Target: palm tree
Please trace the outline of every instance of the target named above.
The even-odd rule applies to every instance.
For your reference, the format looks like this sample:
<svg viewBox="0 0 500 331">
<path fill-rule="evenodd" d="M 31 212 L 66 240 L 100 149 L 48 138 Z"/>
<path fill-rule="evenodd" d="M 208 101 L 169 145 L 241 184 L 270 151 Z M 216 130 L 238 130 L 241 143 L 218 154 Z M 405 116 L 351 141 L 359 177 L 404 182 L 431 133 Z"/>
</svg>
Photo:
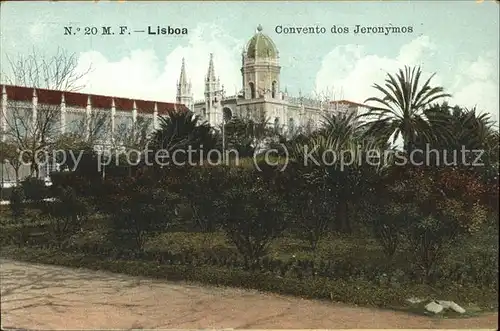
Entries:
<svg viewBox="0 0 500 331">
<path fill-rule="evenodd" d="M 156 151 L 161 150 L 165 151 L 170 155 L 177 150 L 187 151 L 189 149 L 200 152 L 202 149 L 207 151 L 216 147 L 217 139 L 215 132 L 207 122 L 201 121 L 200 117 L 189 111 L 169 110 L 166 116 L 159 117 L 159 128 L 154 132 L 148 145 L 150 151 Z M 204 153 L 205 157 L 208 154 Z"/>
<path fill-rule="evenodd" d="M 346 140 L 351 138 L 359 133 L 359 128 L 356 123 L 356 118 L 355 113 L 350 112 L 348 113 L 328 114 L 323 117 L 322 128 L 320 129 L 320 133 L 332 135 L 337 137 L 341 140 Z"/>
<path fill-rule="evenodd" d="M 337 230 L 351 232 L 350 215 L 350 207 L 359 201 L 365 192 L 370 189 L 369 178 L 376 174 L 383 174 L 393 162 L 394 153 L 390 151 L 386 141 L 382 145 L 378 139 L 366 139 L 357 125 L 355 115 L 338 114 L 325 117 L 323 127 L 315 134 L 298 141 L 291 142 L 290 153 L 291 158 L 300 164 L 310 169 L 320 169 L 325 172 L 324 183 L 329 194 L 328 203 L 334 204 L 335 216 L 334 224 Z M 374 159 L 375 155 L 380 155 L 380 160 Z M 370 155 L 373 159 L 367 161 Z"/>
<path fill-rule="evenodd" d="M 417 137 L 421 137 L 426 140 L 433 140 L 434 133 L 430 130 L 429 120 L 426 116 L 425 111 L 432 103 L 439 99 L 452 96 L 444 92 L 443 87 L 431 87 L 430 82 L 435 73 L 420 87 L 419 85 L 422 72 L 420 67 L 411 68 L 406 66 L 404 71 L 400 69 L 396 75 L 387 74 L 384 87 L 378 84 L 372 86 L 384 95 L 381 97 L 373 97 L 369 98 L 364 102 L 375 102 L 380 105 L 371 108 L 369 112 L 359 116 L 375 116 L 377 119 L 368 123 L 367 135 L 376 135 L 381 136 L 389 140 L 390 136 L 393 135 L 393 144 L 397 138 L 401 134 L 404 141 L 404 150 L 408 152 L 412 150 Z M 440 124 L 444 124 L 444 120 L 440 120 Z"/>
<path fill-rule="evenodd" d="M 467 150 L 484 150 L 483 161 L 494 164 L 498 162 L 498 154 L 499 144 L 498 142 L 499 134 L 494 122 L 489 114 L 486 113 L 478 114 L 476 107 L 469 109 L 458 106 L 451 107 L 446 103 L 441 104 L 435 104 L 426 111 L 426 115 L 430 120 L 432 130 L 436 132 L 434 141 L 430 142 L 431 148 L 452 151 L 459 151 L 463 148 Z M 443 118 L 447 119 L 444 130 L 443 125 L 435 126 L 434 123 Z M 428 142 L 422 141 L 417 142 L 420 148 Z"/>
</svg>

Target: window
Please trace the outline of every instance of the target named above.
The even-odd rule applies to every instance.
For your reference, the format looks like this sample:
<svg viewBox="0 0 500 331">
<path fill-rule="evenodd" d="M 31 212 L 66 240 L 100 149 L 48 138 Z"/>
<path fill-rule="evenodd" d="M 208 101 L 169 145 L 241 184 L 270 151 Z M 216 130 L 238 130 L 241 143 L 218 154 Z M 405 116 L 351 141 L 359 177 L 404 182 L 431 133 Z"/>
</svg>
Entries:
<svg viewBox="0 0 500 331">
<path fill-rule="evenodd" d="M 274 81 L 272 83 L 272 98 L 276 98 L 277 86 L 276 87 L 277 83 L 278 82 Z"/>
<path fill-rule="evenodd" d="M 250 93 L 251 99 L 257 98 L 256 97 L 256 93 L 255 86 L 253 82 L 250 82 L 249 85 L 250 89 Z"/>
<path fill-rule="evenodd" d="M 230 108 L 226 107 L 224 108 L 223 109 L 223 118 L 225 122 L 227 122 L 231 120 L 232 118 L 232 112 Z"/>
<path fill-rule="evenodd" d="M 78 134 L 84 132 L 85 122 L 86 124 L 85 117 L 85 113 L 81 112 L 80 113 L 74 112 L 67 112 L 65 115 L 66 119 L 65 120 L 65 132 L 70 133 Z"/>
<path fill-rule="evenodd" d="M 289 118 L 288 128 L 288 132 L 291 134 L 293 134 L 295 130 L 295 122 L 293 118 Z"/>
</svg>

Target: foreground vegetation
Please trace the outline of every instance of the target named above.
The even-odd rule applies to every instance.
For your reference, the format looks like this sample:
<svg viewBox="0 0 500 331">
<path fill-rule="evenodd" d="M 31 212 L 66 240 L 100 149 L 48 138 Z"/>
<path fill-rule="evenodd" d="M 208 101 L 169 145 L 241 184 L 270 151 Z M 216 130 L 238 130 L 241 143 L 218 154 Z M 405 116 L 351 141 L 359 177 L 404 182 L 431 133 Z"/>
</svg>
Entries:
<svg viewBox="0 0 500 331">
<path fill-rule="evenodd" d="M 48 192 L 34 196 L 30 205 L 17 205 L 15 201 L 2 214 L 3 255 L 31 261 L 110 270 L 117 272 L 178 280 L 182 279 L 217 285 L 231 285 L 356 304 L 386 307 L 406 307 L 408 298 L 415 297 L 454 300 L 465 305 L 474 303 L 484 310 L 497 310 L 498 268 L 498 221 L 490 214 L 474 223 L 475 214 L 466 213 L 467 218 L 460 218 L 464 210 L 451 214 L 435 205 L 434 216 L 457 217 L 455 222 L 427 223 L 429 219 L 408 218 L 405 222 L 390 209 L 384 220 L 368 215 L 372 211 L 367 204 L 364 210 L 348 207 L 349 231 L 335 224 L 334 206 L 322 205 L 323 210 L 310 204 L 306 212 L 302 194 L 294 201 L 287 189 L 281 192 L 289 197 L 278 200 L 275 195 L 281 187 L 277 179 L 284 174 L 270 169 L 266 177 L 248 169 L 210 167 L 165 170 L 164 179 L 158 181 L 159 170 L 154 171 L 155 185 L 146 173 L 119 183 L 116 178 L 82 184 L 82 178 L 74 174 L 55 176 L 51 194 L 60 200 L 52 203 L 40 201 Z M 303 220 L 307 212 L 327 218 Z M 273 178 L 274 190 L 268 185 L 269 177 Z M 394 196 L 385 194 L 386 201 L 393 201 Z M 413 192 L 418 185 L 414 183 L 407 190 Z M 68 181 L 79 190 L 69 189 Z M 249 175 L 261 177 L 250 181 Z M 311 192 L 312 187 L 301 192 Z"/>
<path fill-rule="evenodd" d="M 458 107 L 430 104 L 444 95 L 441 88 L 431 88 L 428 81 L 418 90 L 419 72 L 408 70 L 388 79 L 389 90 L 376 86 L 384 98 L 373 98 L 384 107 L 373 108 L 373 114 L 383 115 L 373 122 L 364 122 L 350 114 L 326 117 L 323 126 L 314 132 L 303 132 L 290 138 L 282 137 L 251 120 L 233 119 L 227 125 L 227 146 L 241 151 L 240 155 L 252 155 L 257 149 L 255 141 L 271 135 L 291 153 L 286 170 L 282 171 L 283 162 L 275 166 L 247 159 L 238 165 L 146 166 L 146 160 L 152 155 L 142 155 L 135 167 L 119 158 L 107 168 L 105 174 L 98 171 L 96 153 L 88 147 L 76 171 L 53 173 L 50 189 L 34 178 L 26 180 L 12 192 L 9 207 L 1 209 L 3 255 L 33 261 L 116 271 L 136 275 L 196 281 L 211 284 L 238 286 L 363 305 L 405 307 L 411 297 L 451 300 L 468 307 L 472 302 L 484 310 L 497 310 L 498 303 L 498 135 L 488 118 Z M 162 120 L 160 129 L 153 134 L 148 145 L 152 150 L 195 149 L 199 160 L 202 145 L 220 149 L 220 136 L 193 114 L 173 112 Z M 303 164 L 304 148 L 314 149 L 316 159 L 322 160 L 321 153 L 351 151 L 353 157 L 365 160 L 375 151 L 386 152 L 388 138 L 395 132 L 403 135 L 406 156 L 419 147 L 429 146 L 438 150 L 425 165 L 399 165 L 391 158 L 375 166 L 366 162 Z M 459 151 L 463 148 L 483 150 L 479 166 L 472 166 L 469 159 L 453 162 L 445 151 Z M 67 145 L 67 150 L 83 148 L 84 141 L 75 146 Z"/>
</svg>

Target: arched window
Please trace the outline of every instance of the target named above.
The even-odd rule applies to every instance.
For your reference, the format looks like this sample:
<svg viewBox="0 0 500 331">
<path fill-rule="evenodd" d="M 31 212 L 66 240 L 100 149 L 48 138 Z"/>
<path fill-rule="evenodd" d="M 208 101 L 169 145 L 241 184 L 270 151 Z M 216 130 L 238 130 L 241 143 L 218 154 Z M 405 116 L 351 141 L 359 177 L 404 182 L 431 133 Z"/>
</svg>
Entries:
<svg viewBox="0 0 500 331">
<path fill-rule="evenodd" d="M 206 116 L 206 108 L 203 108 L 202 111 L 202 115 L 205 116 Z"/>
<path fill-rule="evenodd" d="M 277 83 L 278 82 L 274 81 L 272 83 L 272 98 L 276 98 L 277 87 Z"/>
<path fill-rule="evenodd" d="M 251 99 L 257 98 L 256 97 L 256 93 L 255 86 L 253 82 L 251 82 L 249 83 L 250 91 Z"/>
</svg>

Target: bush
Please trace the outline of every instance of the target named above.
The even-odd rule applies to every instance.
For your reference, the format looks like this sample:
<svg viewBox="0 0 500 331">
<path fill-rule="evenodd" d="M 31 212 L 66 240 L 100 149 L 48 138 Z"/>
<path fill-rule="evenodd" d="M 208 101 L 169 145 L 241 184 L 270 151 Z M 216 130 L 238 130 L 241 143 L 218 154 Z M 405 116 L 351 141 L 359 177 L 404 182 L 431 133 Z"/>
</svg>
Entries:
<svg viewBox="0 0 500 331">
<path fill-rule="evenodd" d="M 42 217 L 44 217 L 48 224 L 48 229 L 53 239 L 58 245 L 62 245 L 68 241 L 74 234 L 81 230 L 82 226 L 87 220 L 90 210 L 88 203 L 84 198 L 78 196 L 72 188 L 68 187 L 64 188 L 54 187 L 51 191 L 55 200 L 50 202 L 45 202 L 42 206 Z"/>
<path fill-rule="evenodd" d="M 484 189 L 481 184 L 473 175 L 454 168 L 443 168 L 441 169 L 408 169 L 406 176 L 396 181 L 392 189 L 395 194 L 399 197 L 398 202 L 394 204 L 392 215 L 399 217 L 405 221 L 405 235 L 408 240 L 416 265 L 422 270 L 422 281 L 428 281 L 437 263 L 443 256 L 443 250 L 445 246 L 450 244 L 459 235 L 467 235 L 477 231 L 487 218 L 487 212 L 484 206 L 480 205 L 478 199 Z"/>
<path fill-rule="evenodd" d="M 299 236 L 307 240 L 313 250 L 316 250 L 319 240 L 327 234 L 330 224 L 335 217 L 336 207 L 336 202 L 334 198 L 335 192 L 328 184 L 326 179 L 328 172 L 321 168 L 307 169 L 294 170 L 294 176 L 288 179 L 289 188 L 294 188 L 288 190 L 283 198 L 285 197 L 293 219 L 294 227 L 298 230 Z"/>
<path fill-rule="evenodd" d="M 112 240 L 122 246 L 127 243 L 132 244 L 132 248 L 142 250 L 147 236 L 150 233 L 158 231 L 164 231 L 170 223 L 172 217 L 175 209 L 179 201 L 176 195 L 171 192 L 158 181 L 157 176 L 151 171 L 145 173 L 139 174 L 135 177 L 125 178 L 120 181 L 108 180 L 105 186 L 107 190 L 108 195 L 102 197 L 100 204 L 100 209 L 110 215 L 111 221 L 111 230 Z"/>
<path fill-rule="evenodd" d="M 21 187 L 15 187 L 12 191 L 10 199 L 10 207 L 13 220 L 16 225 L 20 225 L 17 235 L 18 235 L 18 243 L 20 247 L 25 244 L 29 235 L 29 231 L 26 227 L 25 216 L 26 210 L 24 189 Z"/>
<path fill-rule="evenodd" d="M 25 212 L 25 198 L 24 189 L 21 187 L 15 187 L 12 191 L 10 199 L 10 204 L 9 206 L 11 210 L 12 214 L 13 217 L 16 223 L 17 223 L 24 214 Z"/>
<path fill-rule="evenodd" d="M 24 191 L 24 195 L 27 200 L 34 202 L 39 202 L 48 197 L 48 190 L 44 180 L 32 177 L 29 177 L 22 181 L 21 185 Z"/>
<path fill-rule="evenodd" d="M 264 181 L 262 177 L 258 177 L 258 171 L 250 171 L 243 169 L 232 169 L 229 179 L 232 186 L 222 194 L 222 199 L 218 201 L 219 211 L 221 218 L 221 227 L 231 241 L 237 248 L 244 260 L 245 267 L 250 268 L 257 264 L 266 253 L 271 241 L 279 236 L 285 229 L 286 223 L 284 207 L 276 197 L 268 189 L 269 182 Z"/>
<path fill-rule="evenodd" d="M 212 232 L 216 230 L 220 217 L 217 209 L 216 202 L 220 198 L 222 193 L 230 183 L 228 179 L 228 168 L 219 166 L 190 166 L 168 172 L 169 182 L 166 184 L 182 197 L 186 204 L 190 206 L 195 227 L 203 232 Z"/>
</svg>

